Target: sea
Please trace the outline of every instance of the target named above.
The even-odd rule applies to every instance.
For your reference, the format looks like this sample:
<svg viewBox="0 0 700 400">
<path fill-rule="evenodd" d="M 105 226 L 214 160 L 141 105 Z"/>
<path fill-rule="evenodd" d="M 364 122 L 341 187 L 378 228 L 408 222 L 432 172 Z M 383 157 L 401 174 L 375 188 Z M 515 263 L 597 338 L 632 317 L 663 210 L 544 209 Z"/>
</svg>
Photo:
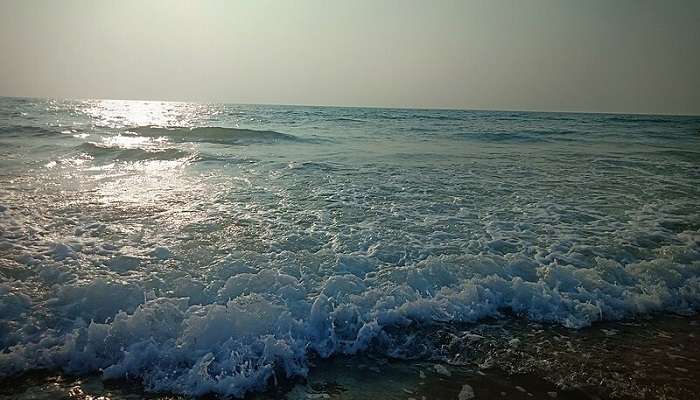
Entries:
<svg viewBox="0 0 700 400">
<path fill-rule="evenodd" d="M 516 349 L 550 363 L 562 386 L 584 373 L 572 367 L 556 369 L 559 354 L 567 353 L 572 365 L 597 353 L 596 346 L 620 335 L 665 332 L 663 326 L 684 325 L 684 341 L 700 336 L 696 314 L 700 307 L 700 117 L 606 114 L 218 104 L 146 101 L 34 99 L 0 97 L 0 376 L 6 398 L 38 398 L 60 379 L 135 383 L 144 396 L 252 396 L 332 370 L 324 364 L 339 359 L 350 373 L 380 371 L 393 363 L 424 366 L 412 380 L 446 377 L 477 358 L 482 369 L 513 364 Z M 662 354 L 693 358 L 674 341 Z M 317 386 L 308 398 L 335 398 L 338 393 Z M 479 387 L 454 389 L 470 398 Z M 397 398 L 419 397 L 407 388 Z M 611 348 L 608 363 L 623 357 Z M 667 383 L 684 374 L 680 365 Z M 603 333 L 571 339 L 591 330 Z"/>
</svg>

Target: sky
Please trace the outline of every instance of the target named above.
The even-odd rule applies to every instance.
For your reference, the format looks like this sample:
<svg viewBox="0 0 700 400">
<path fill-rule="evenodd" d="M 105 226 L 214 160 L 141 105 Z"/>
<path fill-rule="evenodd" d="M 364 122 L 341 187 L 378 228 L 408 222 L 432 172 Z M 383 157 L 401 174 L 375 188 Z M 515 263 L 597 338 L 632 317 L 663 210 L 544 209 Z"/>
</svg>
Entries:
<svg viewBox="0 0 700 400">
<path fill-rule="evenodd" d="M 0 96 L 166 100 L 241 103 L 560 111 L 614 112 L 700 115 L 700 1 L 696 0 L 394 0 L 240 0 L 196 1 L 0 0 Z"/>
</svg>

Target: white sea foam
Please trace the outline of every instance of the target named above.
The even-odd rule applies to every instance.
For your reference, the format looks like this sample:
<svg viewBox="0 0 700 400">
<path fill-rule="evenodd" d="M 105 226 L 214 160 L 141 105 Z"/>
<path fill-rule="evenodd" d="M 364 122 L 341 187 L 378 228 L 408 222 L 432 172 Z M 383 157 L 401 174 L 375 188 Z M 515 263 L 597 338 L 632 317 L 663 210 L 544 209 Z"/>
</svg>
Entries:
<svg viewBox="0 0 700 400">
<path fill-rule="evenodd" d="M 56 295 L 35 306 L 32 317 L 26 318 L 33 301 L 11 285 L 0 286 L 0 306 L 5 324 L 16 321 L 32 324 L 40 312 L 53 314 L 63 322 L 49 330 L 36 331 L 30 338 L 15 338 L 16 344 L 0 355 L 3 375 L 31 368 L 60 367 L 72 373 L 86 373 L 101 369 L 107 378 L 140 377 L 150 389 L 192 394 L 215 392 L 237 395 L 263 387 L 274 374 L 290 377 L 307 374 L 310 351 L 324 356 L 362 351 L 374 340 L 381 340 L 383 327 L 438 322 L 471 322 L 483 317 L 498 315 L 498 309 L 509 308 L 536 320 L 557 322 L 570 327 L 582 327 L 602 318 L 620 318 L 648 312 L 667 310 L 689 312 L 700 306 L 700 265 L 680 265 L 667 260 L 646 261 L 623 266 L 615 261 L 600 259 L 592 268 L 580 269 L 570 266 L 542 266 L 535 268 L 536 281 L 527 281 L 512 271 L 518 264 L 500 256 L 431 257 L 414 265 L 397 268 L 384 277 L 361 278 L 342 269 L 326 278 L 316 277 L 314 285 L 307 285 L 275 268 L 234 274 L 224 281 L 211 281 L 208 288 L 194 284 L 184 289 L 177 280 L 172 289 L 184 294 L 194 290 L 193 297 L 148 297 L 144 285 L 103 279 L 59 285 Z M 195 297 L 199 304 L 190 304 Z"/>
</svg>

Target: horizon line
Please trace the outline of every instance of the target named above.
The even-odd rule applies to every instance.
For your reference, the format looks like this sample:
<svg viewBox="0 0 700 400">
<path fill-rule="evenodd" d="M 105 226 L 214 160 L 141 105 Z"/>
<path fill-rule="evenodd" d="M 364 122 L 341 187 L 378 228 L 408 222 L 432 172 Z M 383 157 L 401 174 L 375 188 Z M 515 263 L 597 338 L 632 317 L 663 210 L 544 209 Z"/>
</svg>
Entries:
<svg viewBox="0 0 700 400">
<path fill-rule="evenodd" d="M 75 97 L 45 96 L 26 96 L 0 95 L 0 98 L 33 99 L 52 100 L 93 101 L 120 101 L 143 102 L 182 103 L 207 104 L 234 105 L 245 106 L 276 106 L 299 107 L 334 108 L 375 109 L 398 110 L 437 111 L 493 112 L 553 113 L 554 114 L 592 114 L 615 115 L 651 116 L 682 117 L 700 117 L 700 114 L 658 113 L 609 111 L 553 110 L 525 109 L 504 109 L 441 107 L 404 106 L 348 105 L 324 104 L 299 104 L 277 103 L 253 103 L 226 101 L 173 100 L 153 99 L 129 99 L 107 98 Z"/>
</svg>

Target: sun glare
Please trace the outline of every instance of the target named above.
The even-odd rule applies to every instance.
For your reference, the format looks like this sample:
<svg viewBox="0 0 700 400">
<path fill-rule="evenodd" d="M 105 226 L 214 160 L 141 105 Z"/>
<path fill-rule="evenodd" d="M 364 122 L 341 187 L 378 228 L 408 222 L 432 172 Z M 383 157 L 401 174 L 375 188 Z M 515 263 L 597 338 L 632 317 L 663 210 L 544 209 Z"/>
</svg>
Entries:
<svg viewBox="0 0 700 400">
<path fill-rule="evenodd" d="M 189 103 L 150 101 L 113 100 L 87 100 L 83 112 L 93 119 L 96 127 L 115 128 L 129 128 L 145 126 L 160 126 L 164 127 L 175 126 L 188 126 L 200 117 L 203 110 L 208 106 Z"/>
</svg>

